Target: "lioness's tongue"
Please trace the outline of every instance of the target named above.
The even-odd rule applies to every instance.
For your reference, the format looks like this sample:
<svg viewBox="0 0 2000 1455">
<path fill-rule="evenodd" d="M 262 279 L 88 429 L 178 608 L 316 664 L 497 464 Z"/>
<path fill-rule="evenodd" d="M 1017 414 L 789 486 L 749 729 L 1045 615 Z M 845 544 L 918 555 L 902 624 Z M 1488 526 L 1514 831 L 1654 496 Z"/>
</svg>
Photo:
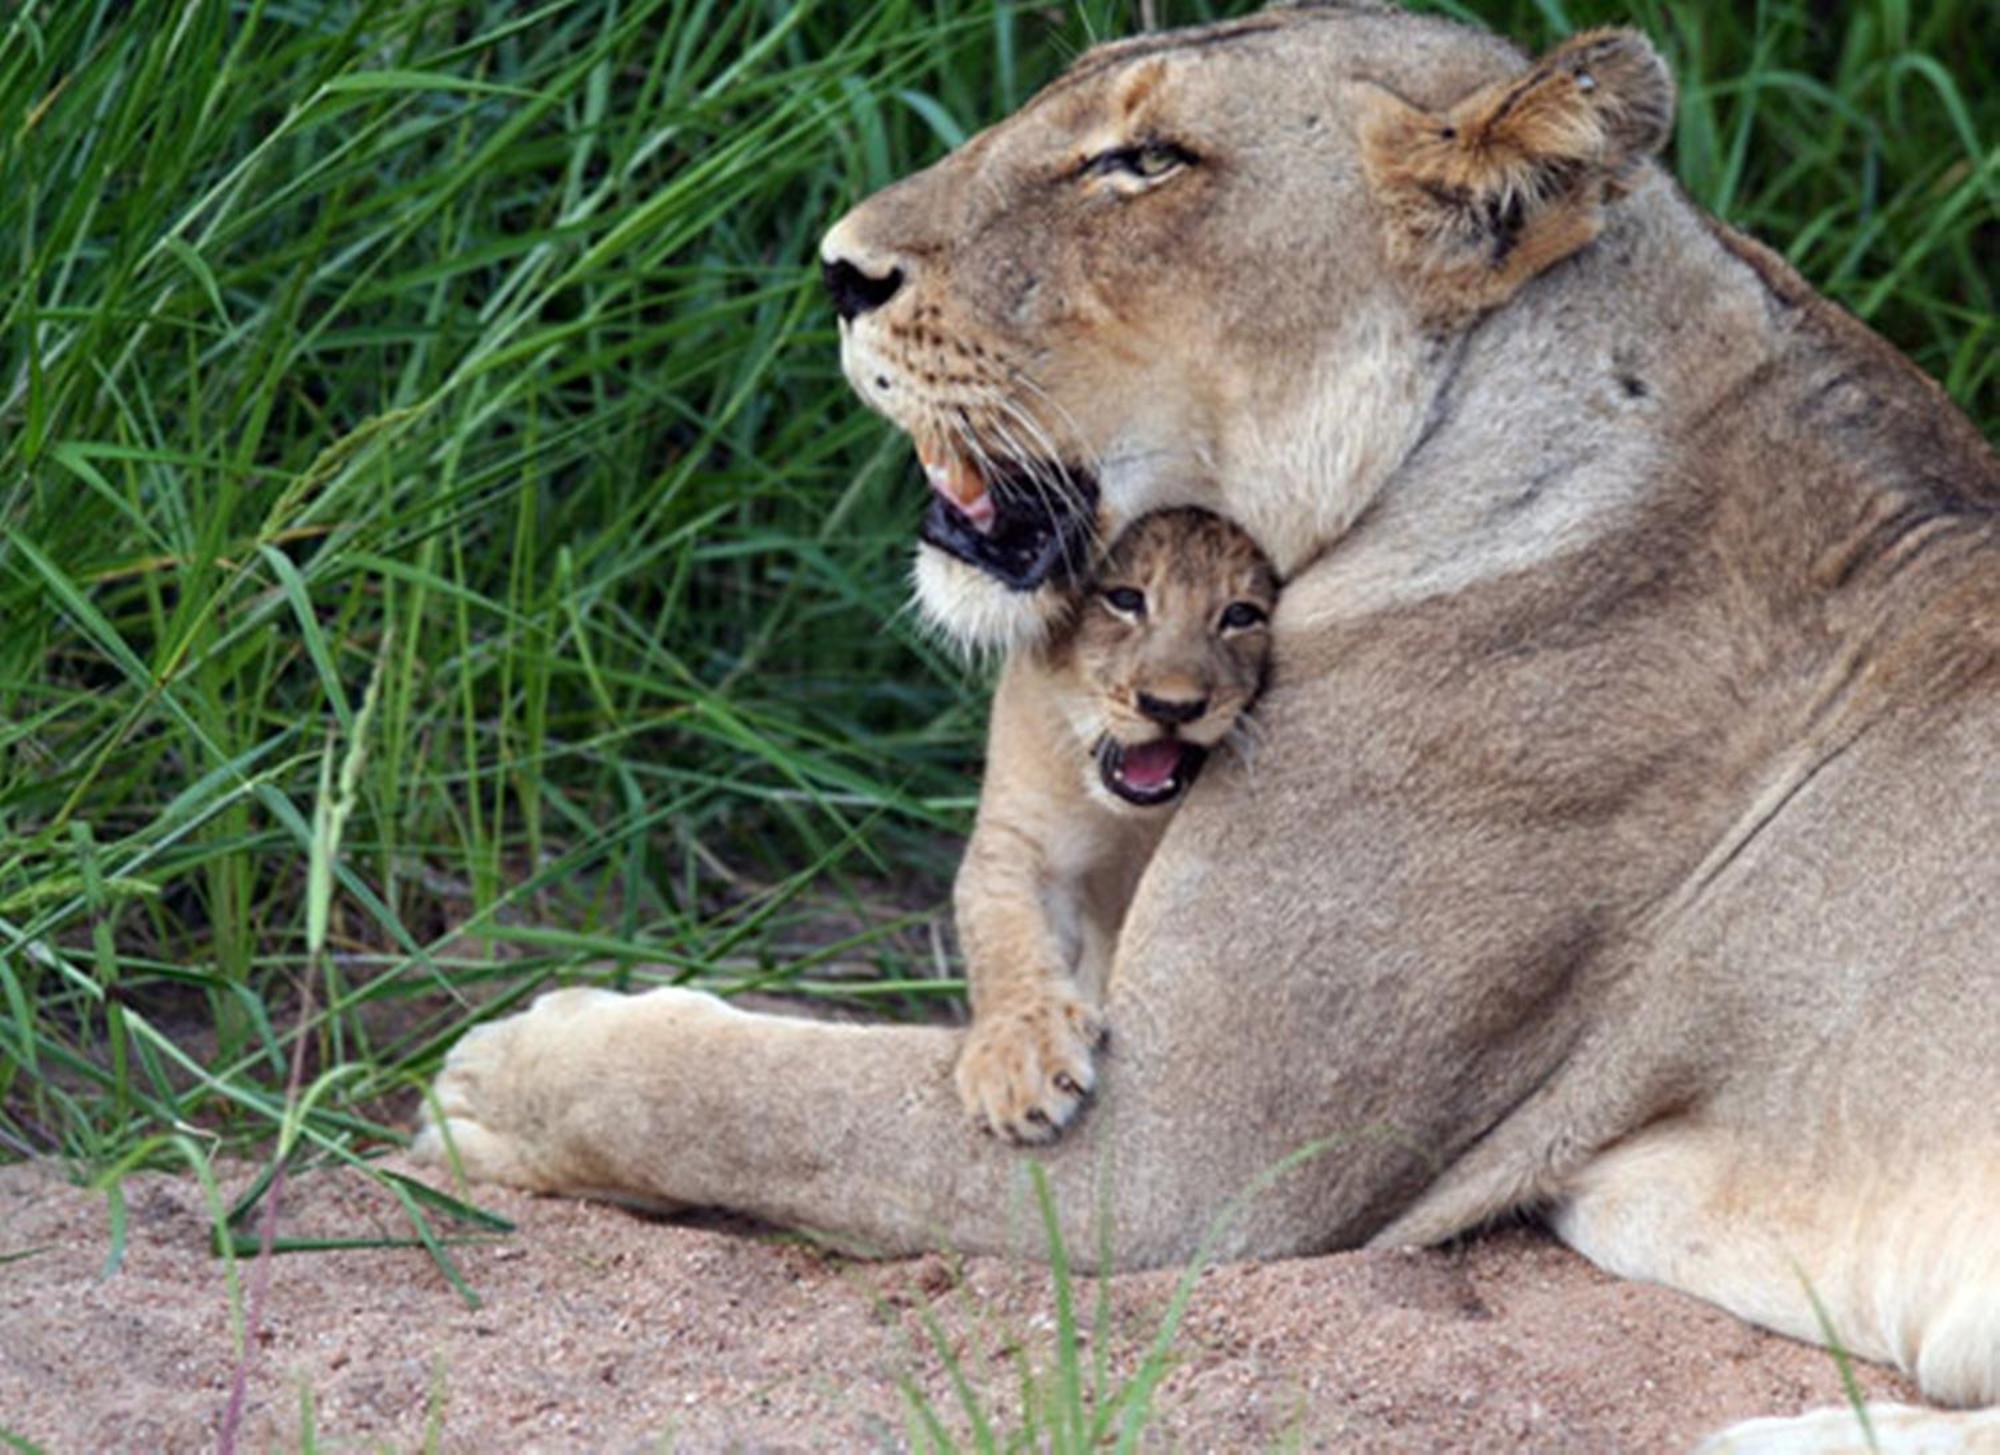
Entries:
<svg viewBox="0 0 2000 1455">
<path fill-rule="evenodd" d="M 1119 776 L 1128 786 L 1143 792 L 1157 791 L 1172 782 L 1181 760 L 1182 750 L 1180 742 L 1168 739 L 1124 749 L 1119 766 Z"/>
<path fill-rule="evenodd" d="M 931 488 L 955 507 L 977 531 L 984 533 L 991 531 L 995 514 L 994 506 L 985 482 L 973 463 L 957 450 L 927 442 L 919 442 L 918 454 Z"/>
</svg>

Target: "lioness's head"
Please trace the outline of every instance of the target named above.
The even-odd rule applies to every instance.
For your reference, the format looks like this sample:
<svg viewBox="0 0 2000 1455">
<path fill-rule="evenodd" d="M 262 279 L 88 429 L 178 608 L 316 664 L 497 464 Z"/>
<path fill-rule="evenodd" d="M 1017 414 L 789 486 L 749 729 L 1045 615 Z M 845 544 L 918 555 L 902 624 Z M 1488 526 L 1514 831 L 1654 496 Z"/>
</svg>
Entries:
<svg viewBox="0 0 2000 1455">
<path fill-rule="evenodd" d="M 1173 802 L 1192 783 L 1209 751 L 1235 728 L 1261 688 L 1269 653 L 1269 618 L 1279 586 L 1270 562 L 1243 530 L 1203 509 L 1179 508 L 1147 514 L 1126 530 L 1114 544 L 1047 647 L 1051 662 L 1067 677 L 1065 711 L 1090 754 L 1101 786 L 1123 802 L 1148 808 Z"/>
<path fill-rule="evenodd" d="M 1628 31 L 1580 35 L 1531 68 L 1502 40 L 1446 22 L 1362 5 L 1284 11 L 1094 48 L 1022 109 L 930 168 L 864 201 L 824 238 L 821 263 L 841 321 L 843 368 L 862 397 L 912 436 L 935 495 L 921 530 L 918 593 L 928 615 L 961 638 L 1006 646 L 1042 633 L 1062 606 L 1056 583 L 1089 560 L 1094 524 L 1108 537 L 1148 510 L 1179 503 L 1211 506 L 1248 526 L 1287 575 L 1341 534 L 1416 444 L 1448 371 L 1454 341 L 1475 317 L 1596 236 L 1604 211 L 1666 134 L 1671 85 L 1647 42 Z"/>
</svg>

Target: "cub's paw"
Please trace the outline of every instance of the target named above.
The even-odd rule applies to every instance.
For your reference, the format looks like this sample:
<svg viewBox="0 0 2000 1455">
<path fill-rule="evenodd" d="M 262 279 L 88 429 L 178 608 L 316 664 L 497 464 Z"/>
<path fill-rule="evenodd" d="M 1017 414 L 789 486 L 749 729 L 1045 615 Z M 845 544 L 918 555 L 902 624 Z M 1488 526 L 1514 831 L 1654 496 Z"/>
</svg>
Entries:
<svg viewBox="0 0 2000 1455">
<path fill-rule="evenodd" d="M 995 1009 L 975 1020 L 956 1063 L 955 1080 L 961 1100 L 974 1119 L 997 1136 L 1020 1144 L 1052 1141 L 1076 1118 L 1095 1083 L 1093 1054 L 1106 1040 L 1107 1028 L 1099 1013 L 1081 1001 L 1064 993 Z"/>
</svg>

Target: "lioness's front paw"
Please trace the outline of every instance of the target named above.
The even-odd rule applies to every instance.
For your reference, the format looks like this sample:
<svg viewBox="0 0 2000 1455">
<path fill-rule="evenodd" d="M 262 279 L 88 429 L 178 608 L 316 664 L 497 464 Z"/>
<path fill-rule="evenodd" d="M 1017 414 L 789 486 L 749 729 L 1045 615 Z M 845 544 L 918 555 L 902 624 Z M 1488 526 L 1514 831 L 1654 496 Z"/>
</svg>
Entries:
<svg viewBox="0 0 2000 1455">
<path fill-rule="evenodd" d="M 959 1095 L 969 1113 L 995 1135 L 1026 1144 L 1052 1140 L 1077 1116 L 1095 1081 L 1093 1053 L 1106 1039 L 1106 1025 L 1094 1009 L 1074 997 L 1053 995 L 1034 1001 L 998 1008 L 975 1020 L 958 1059 L 955 1075 Z"/>
<path fill-rule="evenodd" d="M 578 1014 L 597 1007 L 615 1007 L 628 999 L 603 990 L 576 986 L 538 996 L 528 1010 L 469 1030 L 447 1055 L 423 1111 L 423 1123 L 410 1149 L 414 1160 L 438 1167 L 450 1167 L 454 1157 L 467 1180 L 500 1183 L 541 1191 L 556 1191 L 563 1180 L 555 1171 L 555 1149 L 539 1146 L 529 1130 L 540 1119 L 521 1116 L 514 1101 L 562 1048 Z"/>
</svg>

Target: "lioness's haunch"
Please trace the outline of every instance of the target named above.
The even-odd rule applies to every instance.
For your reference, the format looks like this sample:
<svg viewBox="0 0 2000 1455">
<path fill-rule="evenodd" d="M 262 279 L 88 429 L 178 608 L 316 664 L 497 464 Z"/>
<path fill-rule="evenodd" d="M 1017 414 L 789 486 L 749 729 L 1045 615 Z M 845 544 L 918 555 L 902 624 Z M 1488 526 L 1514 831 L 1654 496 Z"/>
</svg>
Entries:
<svg viewBox="0 0 2000 1455">
<path fill-rule="evenodd" d="M 1278 581 L 1267 560 L 1246 533 L 1204 509 L 1180 508 L 1147 514 L 1125 530 L 1044 640 L 1011 653 L 994 699 L 978 818 L 955 887 L 955 907 L 974 1019 L 954 1072 L 966 1109 L 993 1133 L 1022 1143 L 1049 1140 L 1074 1118 L 1096 1080 L 1093 1056 L 1106 1030 L 1098 1006 L 1125 909 L 1176 803 L 1193 783 L 1208 754 L 1236 730 L 1263 682 Z"/>
<path fill-rule="evenodd" d="M 1105 1001 L 1117 1040 L 1089 1113 L 1039 1158 L 1069 1247 L 1131 1266 L 1184 1260 L 1228 1201 L 1307 1143 L 1337 1146 L 1265 1186 L 1227 1230 L 1225 1256 L 1436 1241 L 1525 1209 L 1606 1268 L 1698 1293 L 1765 1325 L 1902 1365 L 1937 1399 L 1979 1402 L 2000 1385 L 2000 465 L 1938 388 L 1766 249 L 1699 212 L 1653 159 L 1674 105 L 1666 68 L 1636 33 L 1580 35 L 1533 64 L 1497 38 L 1436 18 L 1359 5 L 1279 12 L 1096 48 L 1015 115 L 843 217 L 821 245 L 856 391 L 915 437 L 940 488 L 917 569 L 927 612 L 962 637 L 1000 643 L 1042 630 L 1086 509 L 1115 531 L 1160 505 L 1202 503 L 1245 525 L 1284 576 L 1254 780 L 1221 757 L 1175 814 L 1131 901 Z M 889 1250 L 1013 1248 L 1022 1153 L 968 1126 L 950 1080 L 961 1036 L 944 1028 L 811 1025 L 676 990 L 628 998 L 564 994 L 465 1039 L 438 1080 L 437 1101 L 470 1172 L 535 1186 L 729 1207 Z"/>
</svg>

